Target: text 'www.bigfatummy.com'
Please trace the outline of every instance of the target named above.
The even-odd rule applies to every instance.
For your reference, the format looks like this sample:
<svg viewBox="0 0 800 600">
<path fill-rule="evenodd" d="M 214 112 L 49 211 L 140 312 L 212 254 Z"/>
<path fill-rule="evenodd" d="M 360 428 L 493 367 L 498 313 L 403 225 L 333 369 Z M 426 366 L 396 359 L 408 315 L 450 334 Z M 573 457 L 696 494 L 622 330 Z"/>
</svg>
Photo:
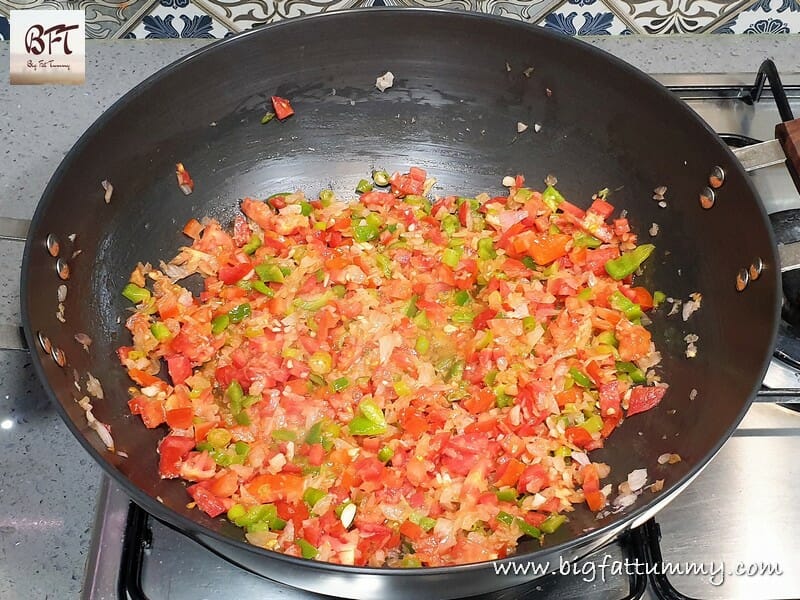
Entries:
<svg viewBox="0 0 800 600">
<path fill-rule="evenodd" d="M 764 577 L 780 576 L 784 573 L 779 563 L 761 562 L 739 562 L 727 565 L 724 561 L 696 562 L 689 561 L 652 563 L 634 559 L 617 559 L 606 553 L 600 560 L 575 562 L 560 558 L 558 564 L 547 561 L 542 563 L 514 561 L 492 563 L 497 576 L 543 576 L 549 574 L 579 577 L 586 582 L 606 581 L 607 577 L 640 575 L 693 576 L 706 578 L 711 585 L 720 586 L 724 583 L 726 577 Z"/>
</svg>

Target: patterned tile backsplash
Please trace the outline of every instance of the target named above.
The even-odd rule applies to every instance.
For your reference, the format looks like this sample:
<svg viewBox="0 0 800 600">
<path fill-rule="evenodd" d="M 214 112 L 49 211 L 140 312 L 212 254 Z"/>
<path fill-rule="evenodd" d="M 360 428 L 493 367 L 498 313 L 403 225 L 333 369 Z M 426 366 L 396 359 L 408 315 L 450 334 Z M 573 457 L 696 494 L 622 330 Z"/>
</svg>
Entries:
<svg viewBox="0 0 800 600">
<path fill-rule="evenodd" d="M 256 26 L 302 15 L 369 6 L 405 6 L 449 8 L 484 12 L 530 22 L 574 36 L 648 34 L 800 34 L 800 0 L 76 0 L 0 0 L 0 40 L 9 39 L 9 10 L 32 8 L 65 8 L 86 10 L 86 37 L 103 39 L 120 38 L 146 39 L 161 38 L 222 38 Z"/>
</svg>

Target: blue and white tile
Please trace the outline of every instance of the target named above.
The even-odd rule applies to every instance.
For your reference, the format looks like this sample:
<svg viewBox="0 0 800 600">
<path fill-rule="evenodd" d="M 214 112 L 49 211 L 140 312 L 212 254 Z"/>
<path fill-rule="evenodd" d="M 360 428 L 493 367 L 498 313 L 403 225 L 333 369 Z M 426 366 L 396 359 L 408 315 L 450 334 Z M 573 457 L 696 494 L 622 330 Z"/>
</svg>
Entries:
<svg viewBox="0 0 800 600">
<path fill-rule="evenodd" d="M 75 1 L 53 0 L 0 0 L 0 14 L 8 14 L 11 9 L 75 9 L 84 10 L 86 17 L 86 38 L 105 39 L 112 38 L 119 32 L 148 13 L 158 0 L 79 0 Z"/>
<path fill-rule="evenodd" d="M 631 24 L 633 31 L 648 34 L 670 34 L 701 33 L 729 20 L 733 16 L 751 4 L 754 0 L 603 0 Z"/>
<path fill-rule="evenodd" d="M 630 32 L 628 24 L 604 3 L 599 0 L 567 0 L 538 23 L 547 28 L 572 36 L 618 35 Z"/>
<path fill-rule="evenodd" d="M 148 14 L 141 19 L 125 36 L 126 38 L 145 39 L 184 38 L 223 38 L 231 31 L 222 23 L 186 0 L 160 0 L 157 6 Z"/>
<path fill-rule="evenodd" d="M 193 4 L 203 11 L 226 25 L 230 30 L 239 31 L 250 29 L 255 26 L 294 17 L 317 13 L 334 11 L 371 5 L 370 0 L 193 0 Z"/>
<path fill-rule="evenodd" d="M 793 34 L 800 33 L 800 0 L 757 0 L 754 4 L 731 19 L 714 28 L 712 33 L 733 34 Z"/>
<path fill-rule="evenodd" d="M 4 16 L 0 15 L 0 40 L 10 40 L 10 29 L 9 20 Z"/>
<path fill-rule="evenodd" d="M 406 6 L 465 10 L 503 16 L 529 22 L 538 22 L 563 0 L 384 0 L 385 6 Z"/>
</svg>

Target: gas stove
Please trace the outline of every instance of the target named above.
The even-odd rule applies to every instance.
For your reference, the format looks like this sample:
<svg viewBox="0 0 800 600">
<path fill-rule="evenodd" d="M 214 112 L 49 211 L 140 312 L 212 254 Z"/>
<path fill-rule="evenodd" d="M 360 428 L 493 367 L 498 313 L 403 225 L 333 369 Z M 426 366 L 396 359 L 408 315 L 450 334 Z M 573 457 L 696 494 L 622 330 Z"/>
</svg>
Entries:
<svg viewBox="0 0 800 600">
<path fill-rule="evenodd" d="M 797 598 L 800 587 L 800 523 L 795 482 L 800 480 L 800 413 L 791 410 L 792 392 L 786 388 L 800 388 L 800 344 L 793 337 L 800 322 L 785 322 L 781 328 L 787 339 L 764 380 L 765 388 L 725 447 L 688 488 L 654 518 L 578 563 L 548 565 L 556 573 L 487 597 L 508 599 L 535 598 L 681 599 L 698 598 Z M 103 481 L 83 590 L 85 600 L 148 599 L 152 600 L 280 598 L 290 600 L 319 597 L 243 571 L 144 513 L 110 480 Z M 775 124 L 782 120 L 769 87 L 757 101 L 753 85 L 757 75 L 745 74 L 653 75 L 680 97 L 732 145 L 739 146 L 773 138 Z M 784 164 L 752 172 L 753 181 L 772 219 L 781 243 L 800 240 L 800 197 Z M 783 76 L 788 106 L 800 116 L 800 73 Z M 504 575 L 513 587 L 513 574 Z"/>
</svg>

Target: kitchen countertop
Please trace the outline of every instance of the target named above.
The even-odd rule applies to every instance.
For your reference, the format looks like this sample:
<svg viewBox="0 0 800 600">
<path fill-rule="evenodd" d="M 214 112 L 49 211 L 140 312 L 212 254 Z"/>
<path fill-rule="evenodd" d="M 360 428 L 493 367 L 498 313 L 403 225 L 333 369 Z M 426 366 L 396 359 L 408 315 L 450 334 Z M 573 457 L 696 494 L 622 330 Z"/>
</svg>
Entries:
<svg viewBox="0 0 800 600">
<path fill-rule="evenodd" d="M 76 598 L 80 591 L 101 473 L 60 420 L 38 383 L 26 352 L 0 351 L 0 452 L 4 458 L 0 476 L 0 495 L 4 508 L 0 523 L 0 598 L 7 600 L 42 598 Z M 85 129 L 123 93 L 161 67 L 207 44 L 208 40 L 87 41 L 87 82 L 81 86 L 9 86 L 8 42 L 0 45 L 0 217 L 31 218 L 38 198 L 60 160 Z M 582 38 L 649 72 L 668 73 L 691 72 L 754 72 L 764 58 L 772 57 L 782 72 L 800 73 L 800 36 L 705 36 L 627 37 Z M 0 279 L 0 324 L 19 322 L 18 280 L 14 277 Z M 18 273 L 23 245 L 0 241 L 0 273 Z"/>
</svg>

